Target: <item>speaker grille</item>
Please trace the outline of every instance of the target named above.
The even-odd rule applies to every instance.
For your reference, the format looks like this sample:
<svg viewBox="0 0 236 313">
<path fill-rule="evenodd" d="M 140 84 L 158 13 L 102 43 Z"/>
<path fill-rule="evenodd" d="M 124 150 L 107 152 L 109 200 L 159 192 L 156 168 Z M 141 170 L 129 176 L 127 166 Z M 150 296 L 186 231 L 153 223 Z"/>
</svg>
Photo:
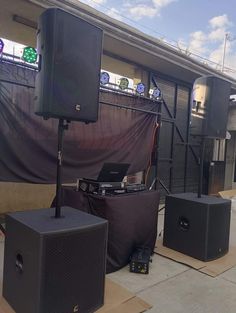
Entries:
<svg viewBox="0 0 236 313">
<path fill-rule="evenodd" d="M 189 193 L 185 193 L 183 194 L 176 194 L 168 195 L 166 199 L 163 245 L 175 250 L 203 261 L 207 261 L 218 258 L 228 252 L 229 241 L 231 201 L 211 196 L 202 195 L 202 197 L 198 199 L 197 194 Z"/>
<path fill-rule="evenodd" d="M 104 299 L 104 289 L 107 239 L 107 221 L 92 215 L 67 207 L 62 207 L 62 218 L 58 219 L 52 218 L 53 209 L 42 209 L 8 214 L 6 219 L 7 235 L 5 243 L 3 290 L 3 295 L 17 313 L 90 313 L 102 306 Z"/>
<path fill-rule="evenodd" d="M 208 246 L 207 257 L 209 260 L 214 259 L 218 257 L 227 253 L 229 245 L 229 236 L 230 214 L 230 203 L 225 203 L 227 204 L 216 205 L 211 208 L 209 212 L 208 238 Z"/>
<path fill-rule="evenodd" d="M 35 100 L 35 110 L 36 114 L 41 115 L 47 118 L 53 117 L 86 122 L 93 122 L 97 121 L 98 115 L 98 103 L 99 93 L 102 45 L 103 32 L 99 28 L 76 16 L 57 8 L 52 8 L 45 11 L 39 18 L 39 27 L 37 41 L 37 49 L 40 56 L 39 71 L 36 78 Z"/>
<path fill-rule="evenodd" d="M 229 82 L 214 76 L 204 76 L 195 80 L 193 88 L 192 102 L 191 131 L 192 135 L 205 136 L 211 138 L 220 138 L 224 139 L 226 135 L 228 115 L 230 92 L 231 88 L 231 84 Z"/>
<path fill-rule="evenodd" d="M 79 312 L 92 312 L 103 304 L 104 277 L 105 269 L 105 255 L 106 243 L 104 240 L 106 236 L 104 227 L 98 227 L 91 229 L 87 229 L 81 232 L 75 233 L 63 234 L 47 238 L 45 244 L 46 266 L 44 293 L 45 302 L 43 306 L 46 310 L 46 312 L 59 313 L 54 311 L 55 308 L 60 308 L 60 313 L 64 313 L 73 312 L 73 308 L 77 306 Z M 66 297 L 67 301 L 63 301 Z"/>
</svg>

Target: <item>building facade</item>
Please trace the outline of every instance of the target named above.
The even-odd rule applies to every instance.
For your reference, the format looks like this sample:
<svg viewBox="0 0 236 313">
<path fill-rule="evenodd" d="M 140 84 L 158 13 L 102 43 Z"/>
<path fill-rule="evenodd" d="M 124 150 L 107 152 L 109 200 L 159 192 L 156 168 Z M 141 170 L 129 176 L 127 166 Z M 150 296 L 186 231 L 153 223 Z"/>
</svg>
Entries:
<svg viewBox="0 0 236 313">
<path fill-rule="evenodd" d="M 33 0 L 14 0 L 10 2 L 6 0 L 0 0 L 1 7 L 0 18 L 0 37 L 15 41 L 27 45 L 36 46 L 36 33 L 38 16 L 48 7 L 56 6 L 66 10 L 102 28 L 104 32 L 104 40 L 102 60 L 102 70 L 110 73 L 114 83 L 121 77 L 127 77 L 132 87 L 141 82 L 146 85 L 146 96 L 149 96 L 148 92 L 157 86 L 161 90 L 164 101 L 162 107 L 162 122 L 158 139 L 156 143 L 150 168 L 148 172 L 148 182 L 149 186 L 157 176 L 161 182 L 160 187 L 164 196 L 167 188 L 170 192 L 177 192 L 196 191 L 198 182 L 199 141 L 191 135 L 190 121 L 191 117 L 191 93 L 194 80 L 202 75 L 214 75 L 232 82 L 232 94 L 236 94 L 236 81 L 208 66 L 197 61 L 178 50 L 123 23 L 115 20 L 75 0 L 45 0 L 41 1 Z M 226 142 L 209 140 L 205 154 L 204 171 L 204 192 L 214 194 L 225 188 L 232 188 L 236 175 L 230 176 L 235 167 L 235 148 L 236 137 L 233 132 L 230 140 Z M 35 205 L 40 206 L 40 202 L 34 205 L 31 200 L 30 206 Z M 12 203 L 7 209 L 12 211 Z M 21 198 L 22 208 L 25 204 Z M 5 80 L 3 76 L 0 80 Z M 37 188 L 32 186 L 29 188 Z"/>
</svg>

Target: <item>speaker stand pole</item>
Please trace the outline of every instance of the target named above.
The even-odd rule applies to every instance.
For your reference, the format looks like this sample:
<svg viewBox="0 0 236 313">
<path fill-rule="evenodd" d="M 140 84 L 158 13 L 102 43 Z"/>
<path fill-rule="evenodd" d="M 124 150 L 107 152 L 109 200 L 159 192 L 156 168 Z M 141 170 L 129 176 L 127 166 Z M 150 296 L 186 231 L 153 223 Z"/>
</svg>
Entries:
<svg viewBox="0 0 236 313">
<path fill-rule="evenodd" d="M 201 150 L 200 155 L 199 174 L 198 189 L 198 198 L 201 198 L 202 192 L 203 176 L 203 170 L 204 160 L 205 144 L 205 137 L 202 137 L 201 141 L 201 145 L 200 150 Z"/>
<path fill-rule="evenodd" d="M 63 119 L 59 119 L 58 128 L 58 141 L 57 160 L 57 174 L 56 193 L 56 201 L 55 214 L 55 218 L 60 218 L 61 216 L 61 200 L 62 192 L 61 184 L 62 170 L 63 150 L 63 139 L 64 131 L 68 129 L 68 124 L 64 124 L 64 120 Z"/>
</svg>

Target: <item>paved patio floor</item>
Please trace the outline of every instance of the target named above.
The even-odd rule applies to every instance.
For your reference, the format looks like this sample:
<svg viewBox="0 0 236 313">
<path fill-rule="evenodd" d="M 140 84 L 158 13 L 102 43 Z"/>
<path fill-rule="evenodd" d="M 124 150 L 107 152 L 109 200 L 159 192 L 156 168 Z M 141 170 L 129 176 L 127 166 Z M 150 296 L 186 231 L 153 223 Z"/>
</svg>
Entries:
<svg viewBox="0 0 236 313">
<path fill-rule="evenodd" d="M 236 267 L 232 268 L 215 278 L 208 276 L 188 267 L 158 255 L 154 255 L 153 260 L 150 267 L 150 271 L 149 275 L 134 274 L 129 272 L 127 267 L 117 272 L 108 275 L 111 279 L 130 290 L 153 306 L 148 312 L 153 313 L 236 313 Z M 231 235 L 230 239 L 231 243 L 236 246 L 236 211 L 233 210 L 231 220 Z M 163 227 L 163 215 L 159 215 L 159 233 Z"/>
</svg>

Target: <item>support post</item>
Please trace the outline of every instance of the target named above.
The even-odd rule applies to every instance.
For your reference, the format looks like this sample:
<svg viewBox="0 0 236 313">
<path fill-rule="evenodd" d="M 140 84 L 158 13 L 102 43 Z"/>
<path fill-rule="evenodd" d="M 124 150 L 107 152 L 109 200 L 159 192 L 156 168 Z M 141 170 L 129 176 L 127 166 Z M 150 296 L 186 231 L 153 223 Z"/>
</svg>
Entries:
<svg viewBox="0 0 236 313">
<path fill-rule="evenodd" d="M 160 140 L 161 122 L 162 104 L 161 100 L 158 104 L 158 114 L 157 119 L 158 127 L 156 131 L 155 141 L 156 145 L 156 151 L 155 170 L 155 178 L 156 178 L 158 177 L 159 173 L 159 144 Z M 158 183 L 157 179 L 155 181 L 155 190 L 159 189 L 158 188 Z"/>
<path fill-rule="evenodd" d="M 199 174 L 198 189 L 198 198 L 201 198 L 202 193 L 203 177 L 203 171 L 204 159 L 205 145 L 205 141 L 206 141 L 205 137 L 202 137 L 201 141 L 201 145 L 200 150 L 201 150 L 200 155 L 199 170 Z"/>
<path fill-rule="evenodd" d="M 68 125 L 67 123 L 65 124 L 63 119 L 59 119 L 58 128 L 58 140 L 57 159 L 57 171 L 56 190 L 56 199 L 55 214 L 55 218 L 60 218 L 61 216 L 61 195 L 62 197 L 61 190 L 62 192 L 61 183 L 62 171 L 63 151 L 63 139 L 64 131 L 68 129 Z"/>
</svg>

